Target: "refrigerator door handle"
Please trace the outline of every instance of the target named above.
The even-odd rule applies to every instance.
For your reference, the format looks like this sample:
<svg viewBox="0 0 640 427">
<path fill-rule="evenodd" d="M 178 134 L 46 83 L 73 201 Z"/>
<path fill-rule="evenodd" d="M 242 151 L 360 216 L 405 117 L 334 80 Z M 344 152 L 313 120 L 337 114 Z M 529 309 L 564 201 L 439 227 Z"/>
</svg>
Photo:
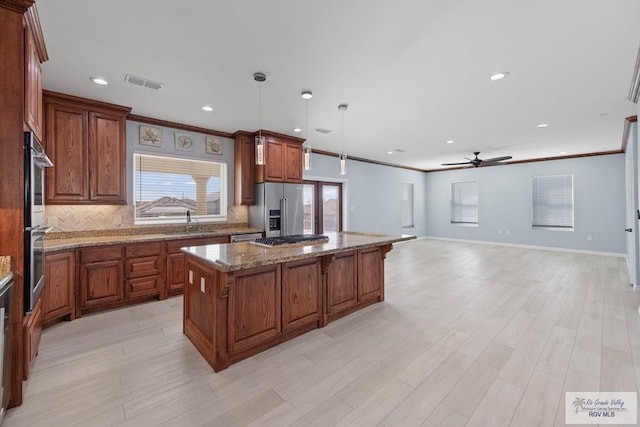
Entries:
<svg viewBox="0 0 640 427">
<path fill-rule="evenodd" d="M 285 233 L 286 227 L 286 199 L 282 198 L 281 200 L 280 198 L 280 218 L 281 222 L 280 231 L 280 236 L 286 235 L 286 231 Z"/>
<path fill-rule="evenodd" d="M 284 225 L 282 231 L 282 235 L 286 236 L 286 235 L 290 234 L 289 231 L 289 227 L 288 206 L 288 199 L 285 198 L 283 199 L 284 203 L 284 208 L 281 212 L 282 217 L 284 222 Z"/>
</svg>

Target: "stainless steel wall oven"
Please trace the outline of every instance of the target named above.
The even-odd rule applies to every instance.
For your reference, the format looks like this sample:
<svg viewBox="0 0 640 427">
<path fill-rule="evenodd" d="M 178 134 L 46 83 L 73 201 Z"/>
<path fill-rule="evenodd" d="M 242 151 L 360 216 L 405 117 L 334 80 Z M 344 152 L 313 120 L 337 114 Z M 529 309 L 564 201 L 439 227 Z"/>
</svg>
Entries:
<svg viewBox="0 0 640 427">
<path fill-rule="evenodd" d="M 25 312 L 32 311 L 45 285 L 44 268 L 44 236 L 51 228 L 45 226 L 45 168 L 54 166 L 46 155 L 42 146 L 36 137 L 32 132 L 26 132 L 24 146 L 25 157 L 24 196 L 25 203 L 24 208 L 24 298 Z"/>
</svg>

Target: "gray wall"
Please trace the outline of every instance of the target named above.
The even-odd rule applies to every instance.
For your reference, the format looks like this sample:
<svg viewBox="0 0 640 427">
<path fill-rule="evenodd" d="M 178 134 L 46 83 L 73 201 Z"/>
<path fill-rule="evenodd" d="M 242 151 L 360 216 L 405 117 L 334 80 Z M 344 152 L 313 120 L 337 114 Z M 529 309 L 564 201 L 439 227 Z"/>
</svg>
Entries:
<svg viewBox="0 0 640 427">
<path fill-rule="evenodd" d="M 395 235 L 406 234 L 421 236 L 426 235 L 426 199 L 427 193 L 425 187 L 426 173 L 356 161 L 347 159 L 347 175 L 343 176 L 339 175 L 339 160 L 335 157 L 312 153 L 312 170 L 304 172 L 304 179 L 317 180 L 338 181 L 343 182 L 344 210 L 343 226 L 344 230 L 355 231 L 372 232 Z M 410 182 L 414 184 L 414 228 L 408 229 L 401 227 L 401 182 Z"/>
<path fill-rule="evenodd" d="M 518 164 L 505 166 L 426 173 L 426 192 L 428 201 L 426 213 L 426 231 L 429 236 L 520 244 L 617 253 L 625 253 L 625 159 L 623 154 L 610 155 Z M 531 228 L 531 179 L 533 175 L 574 174 L 574 231 L 566 231 Z M 450 187 L 452 182 L 466 181 L 477 180 L 479 187 L 479 223 L 477 227 L 450 225 Z M 593 240 L 586 240 L 589 234 Z"/>
<path fill-rule="evenodd" d="M 127 121 L 126 125 L 127 157 L 127 183 L 133 183 L 133 152 L 152 154 L 159 154 L 190 159 L 208 160 L 222 162 L 226 162 L 227 166 L 228 179 L 227 186 L 228 190 L 227 199 L 228 206 L 233 205 L 234 197 L 234 144 L 232 139 L 220 137 L 214 137 L 223 142 L 223 156 L 217 155 L 207 154 L 205 148 L 205 134 L 179 130 L 179 129 L 170 128 L 131 121 Z M 139 144 L 139 129 L 141 125 L 162 129 L 162 142 L 161 147 L 150 146 Z M 187 134 L 191 136 L 194 142 L 194 146 L 193 151 L 178 151 L 175 147 L 175 132 L 182 134 Z M 127 195 L 127 204 L 133 205 L 133 192 L 128 188 Z"/>
</svg>

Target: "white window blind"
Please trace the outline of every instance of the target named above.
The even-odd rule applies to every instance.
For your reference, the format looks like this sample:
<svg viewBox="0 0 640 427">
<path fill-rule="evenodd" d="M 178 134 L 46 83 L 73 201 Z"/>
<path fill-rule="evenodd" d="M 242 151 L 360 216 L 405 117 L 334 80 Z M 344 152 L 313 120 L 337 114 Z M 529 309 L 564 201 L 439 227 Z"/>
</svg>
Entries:
<svg viewBox="0 0 640 427">
<path fill-rule="evenodd" d="M 555 175 L 553 176 L 542 176 L 532 177 L 532 205 L 533 209 L 532 222 L 533 227 L 549 227 L 556 228 L 573 229 L 574 223 L 573 188 L 573 175 Z"/>
<path fill-rule="evenodd" d="M 401 228 L 414 228 L 414 194 L 413 183 L 403 182 L 401 192 Z"/>
<path fill-rule="evenodd" d="M 141 154 L 135 153 L 134 158 L 134 188 L 135 222 L 174 223 L 185 221 L 187 210 L 194 219 L 216 221 L 226 220 L 227 206 L 226 184 L 227 178 L 226 163 L 177 158 L 162 156 Z"/>
<path fill-rule="evenodd" d="M 472 182 L 462 182 L 452 183 L 451 190 L 451 223 L 456 224 L 478 224 L 478 183 L 474 181 Z"/>
</svg>

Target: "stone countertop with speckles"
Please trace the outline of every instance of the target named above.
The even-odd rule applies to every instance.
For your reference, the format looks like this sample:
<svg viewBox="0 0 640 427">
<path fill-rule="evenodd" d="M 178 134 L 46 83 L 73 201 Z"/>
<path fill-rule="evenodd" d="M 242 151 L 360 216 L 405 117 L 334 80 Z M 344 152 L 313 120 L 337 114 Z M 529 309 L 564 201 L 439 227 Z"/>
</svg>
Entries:
<svg viewBox="0 0 640 427">
<path fill-rule="evenodd" d="M 262 266 L 298 260 L 385 245 L 415 239 L 417 236 L 394 236 L 366 233 L 343 232 L 339 233 L 325 233 L 329 238 L 329 242 L 309 242 L 269 247 L 260 246 L 249 242 L 239 242 L 231 244 L 218 244 L 190 247 L 181 249 L 186 253 L 195 257 L 209 266 L 223 272 L 230 272 L 254 268 Z"/>
<path fill-rule="evenodd" d="M 212 237 L 225 236 L 250 233 L 262 233 L 262 229 L 247 227 L 238 227 L 236 228 L 227 227 L 215 230 L 183 232 L 171 231 L 155 233 L 125 234 L 110 235 L 103 233 L 97 233 L 94 235 L 89 235 L 83 234 L 76 237 L 54 238 L 50 239 L 48 234 L 45 240 L 45 251 L 46 253 L 64 250 L 69 250 L 82 247 L 97 246 L 115 244 L 124 244 L 168 240 L 189 239 L 205 237 Z"/>
<path fill-rule="evenodd" d="M 13 277 L 13 274 L 11 270 L 11 258 L 8 256 L 0 256 L 0 290 L 4 287 L 6 283 L 10 282 Z"/>
</svg>

